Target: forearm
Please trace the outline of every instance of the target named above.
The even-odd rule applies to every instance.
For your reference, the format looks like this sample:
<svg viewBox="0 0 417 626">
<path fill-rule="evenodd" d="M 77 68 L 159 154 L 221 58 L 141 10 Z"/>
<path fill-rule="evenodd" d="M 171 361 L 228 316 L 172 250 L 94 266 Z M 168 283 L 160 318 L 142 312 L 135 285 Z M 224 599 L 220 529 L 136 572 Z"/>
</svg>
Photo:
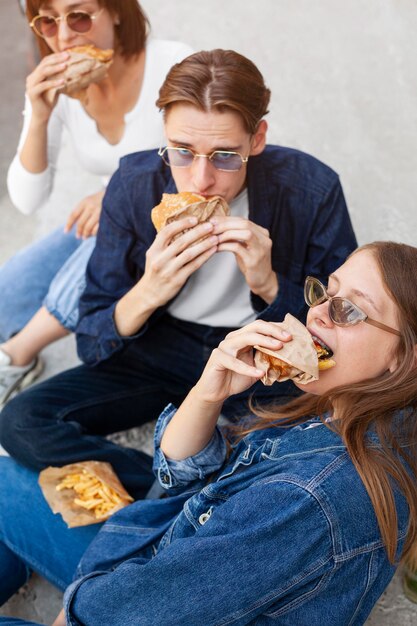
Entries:
<svg viewBox="0 0 417 626">
<path fill-rule="evenodd" d="M 20 160 L 23 166 L 28 172 L 36 174 L 45 171 L 48 166 L 47 135 L 48 122 L 38 122 L 32 118 L 26 139 L 19 154 Z"/>
<path fill-rule="evenodd" d="M 254 291 L 255 295 L 256 295 L 269 305 L 274 302 L 278 295 L 279 289 L 279 284 L 277 275 L 272 269 L 270 274 L 263 284 Z"/>
<path fill-rule="evenodd" d="M 165 455 L 174 460 L 181 460 L 195 455 L 205 448 L 213 435 L 222 407 L 223 402 L 209 402 L 201 397 L 197 385 L 190 392 L 168 425 L 161 440 L 161 448 Z"/>
<path fill-rule="evenodd" d="M 157 301 L 149 292 L 146 287 L 146 280 L 143 276 L 137 284 L 122 297 L 116 305 L 114 313 L 114 320 L 115 326 L 120 336 L 127 337 L 137 334 L 151 316 L 163 303 Z"/>
</svg>

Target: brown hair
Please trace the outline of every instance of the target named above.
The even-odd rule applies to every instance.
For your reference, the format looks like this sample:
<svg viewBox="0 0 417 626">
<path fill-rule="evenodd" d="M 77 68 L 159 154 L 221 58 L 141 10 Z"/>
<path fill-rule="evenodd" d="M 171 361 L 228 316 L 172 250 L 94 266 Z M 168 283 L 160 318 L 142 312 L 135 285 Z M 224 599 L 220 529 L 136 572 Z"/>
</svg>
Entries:
<svg viewBox="0 0 417 626">
<path fill-rule="evenodd" d="M 188 103 L 205 112 L 213 110 L 223 111 L 229 109 L 240 114 L 246 130 L 251 134 L 255 133 L 260 121 L 268 112 L 267 108 L 270 100 L 270 91 L 266 86 L 262 75 L 254 64 L 250 60 L 234 51 L 217 49 L 212 51 L 202 51 L 191 55 L 171 68 L 159 92 L 159 97 L 155 104 L 166 114 L 171 106 L 178 103 Z"/>
<path fill-rule="evenodd" d="M 105 8 L 113 15 L 118 15 L 121 24 L 115 26 L 115 30 L 116 42 L 121 55 L 127 59 L 140 53 L 144 48 L 149 25 L 149 21 L 142 9 L 137 0 L 102 0 L 98 0 L 99 6 Z M 29 22 L 37 15 L 45 0 L 27 0 L 26 15 Z M 45 40 L 35 34 L 40 52 L 42 58 L 52 53 L 52 51 Z"/>
<path fill-rule="evenodd" d="M 326 424 L 340 434 L 372 502 L 389 560 L 395 562 L 398 541 L 397 516 L 393 486 L 394 482 L 406 498 L 409 509 L 409 528 L 401 557 L 409 556 L 412 545 L 417 541 L 417 384 L 416 356 L 417 332 L 417 248 L 392 242 L 376 242 L 364 246 L 353 252 L 351 256 L 363 250 L 371 252 L 377 262 L 386 290 L 397 305 L 399 327 L 401 334 L 396 350 L 397 368 L 394 372 L 347 386 L 338 387 L 319 397 L 307 393 L 284 406 L 266 409 L 252 408 L 260 419 L 251 428 L 241 432 L 240 436 L 274 422 L 280 425 L 291 425 L 306 421 L 313 415 L 321 415 L 337 404 L 338 420 Z M 380 446 L 371 445 L 369 438 L 370 431 L 376 432 Z"/>
</svg>

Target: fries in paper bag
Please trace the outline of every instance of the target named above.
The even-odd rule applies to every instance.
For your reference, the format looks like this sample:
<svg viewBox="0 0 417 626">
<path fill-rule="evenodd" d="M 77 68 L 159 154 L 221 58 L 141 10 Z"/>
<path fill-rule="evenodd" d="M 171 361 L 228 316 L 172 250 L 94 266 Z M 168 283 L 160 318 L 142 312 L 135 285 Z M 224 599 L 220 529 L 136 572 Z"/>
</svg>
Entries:
<svg viewBox="0 0 417 626">
<path fill-rule="evenodd" d="M 87 461 L 59 467 L 50 467 L 40 472 L 39 483 L 45 498 L 54 513 L 60 513 L 69 528 L 88 525 L 104 521 L 117 511 L 131 503 L 133 499 L 126 491 L 109 463 L 94 461 Z"/>
</svg>

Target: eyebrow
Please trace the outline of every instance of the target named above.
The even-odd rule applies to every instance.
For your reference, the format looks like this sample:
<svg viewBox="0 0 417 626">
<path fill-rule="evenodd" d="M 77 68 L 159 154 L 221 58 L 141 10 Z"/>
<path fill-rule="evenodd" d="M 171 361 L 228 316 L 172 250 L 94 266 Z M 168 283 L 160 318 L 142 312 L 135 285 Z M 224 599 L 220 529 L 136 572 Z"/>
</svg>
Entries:
<svg viewBox="0 0 417 626">
<path fill-rule="evenodd" d="M 367 301 L 374 309 L 376 311 L 380 314 L 381 312 L 379 308 L 371 297 L 367 294 L 358 289 L 355 288 L 351 290 L 351 293 Z M 340 281 L 336 275 L 334 274 L 330 274 L 329 276 L 329 280 L 332 279 L 337 282 L 338 285 L 340 285 Z"/>
<path fill-rule="evenodd" d="M 223 146 L 219 147 L 216 147 L 211 150 L 211 153 L 217 151 L 238 152 L 242 150 L 242 146 Z M 183 141 L 179 141 L 175 139 L 167 138 L 170 144 L 175 144 L 175 147 L 183 147 L 195 150 L 192 144 L 188 142 Z"/>
</svg>

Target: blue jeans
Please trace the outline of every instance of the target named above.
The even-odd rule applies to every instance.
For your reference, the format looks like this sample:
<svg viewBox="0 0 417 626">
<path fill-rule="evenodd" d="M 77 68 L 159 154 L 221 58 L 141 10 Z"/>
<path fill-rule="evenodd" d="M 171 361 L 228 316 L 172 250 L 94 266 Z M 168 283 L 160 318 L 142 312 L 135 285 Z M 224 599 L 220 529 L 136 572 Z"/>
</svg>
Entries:
<svg viewBox="0 0 417 626">
<path fill-rule="evenodd" d="M 60 515 L 53 514 L 42 494 L 37 482 L 38 474 L 19 465 L 10 458 L 0 456 L 0 605 L 4 604 L 28 579 L 33 570 L 63 591 L 71 582 L 79 561 L 85 550 L 97 533 L 102 524 L 96 524 L 84 527 L 68 529 Z M 8 618 L 0 618 L 0 624 L 7 623 Z"/>
<path fill-rule="evenodd" d="M 58 466 L 83 460 L 96 460 L 110 462 L 127 490 L 136 498 L 143 498 L 153 481 L 150 457 L 141 451 L 117 445 L 107 440 L 106 435 L 131 428 L 155 419 L 169 402 L 178 406 L 198 379 L 211 352 L 230 329 L 216 328 L 179 321 L 166 314 L 141 337 L 133 341 L 120 353 L 92 368 L 83 365 L 60 374 L 23 392 L 9 402 L 0 413 L 0 444 L 19 462 L 38 471 L 49 465 Z M 228 417 L 236 417 L 247 411 L 248 396 L 253 393 L 256 401 L 267 403 L 275 402 L 291 391 L 286 383 L 269 387 L 258 383 L 248 391 L 231 398 L 224 404 L 223 413 Z"/>
<path fill-rule="evenodd" d="M 73 331 L 78 320 L 78 302 L 85 285 L 85 269 L 95 244 L 95 236 L 84 241 L 76 238 L 73 231 L 66 234 L 61 226 L 49 235 L 20 251 L 0 268 L 0 340 L 5 341 L 22 329 L 39 309 L 43 305 L 53 314 L 62 325 L 69 330 Z"/>
</svg>

